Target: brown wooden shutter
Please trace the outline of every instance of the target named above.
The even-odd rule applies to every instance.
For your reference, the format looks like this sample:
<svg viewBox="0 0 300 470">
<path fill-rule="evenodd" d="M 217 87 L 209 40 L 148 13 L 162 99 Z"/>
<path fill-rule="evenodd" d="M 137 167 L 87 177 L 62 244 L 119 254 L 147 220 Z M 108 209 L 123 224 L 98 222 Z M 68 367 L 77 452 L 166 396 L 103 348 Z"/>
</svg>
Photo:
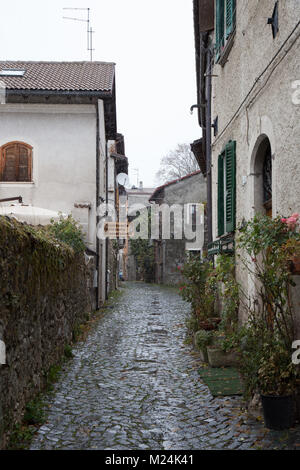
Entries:
<svg viewBox="0 0 300 470">
<path fill-rule="evenodd" d="M 27 147 L 23 145 L 19 145 L 19 156 L 18 181 L 22 181 L 26 182 L 31 180 L 30 169 L 30 162 L 30 151 Z"/>
<path fill-rule="evenodd" d="M 21 143 L 15 142 L 2 147 L 1 156 L 1 165 L 0 180 L 8 182 L 27 182 L 31 181 L 32 158 L 32 154 L 31 147 Z"/>
<path fill-rule="evenodd" d="M 11 182 L 12 181 L 17 181 L 17 166 L 18 154 L 18 150 L 16 145 L 12 145 L 12 146 L 7 147 L 4 149 L 3 162 L 3 181 Z"/>
</svg>

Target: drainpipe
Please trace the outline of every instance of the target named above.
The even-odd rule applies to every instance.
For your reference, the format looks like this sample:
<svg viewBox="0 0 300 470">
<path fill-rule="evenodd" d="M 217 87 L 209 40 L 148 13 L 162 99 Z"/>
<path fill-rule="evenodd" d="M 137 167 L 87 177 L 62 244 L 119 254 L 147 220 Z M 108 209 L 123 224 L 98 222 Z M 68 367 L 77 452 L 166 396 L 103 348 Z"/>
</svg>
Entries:
<svg viewBox="0 0 300 470">
<path fill-rule="evenodd" d="M 206 121 L 205 125 L 206 129 L 206 159 L 207 181 L 207 211 L 208 239 L 208 243 L 211 243 L 213 241 L 212 232 L 212 185 L 211 162 L 211 108 L 212 86 L 211 70 L 212 52 L 209 46 L 206 53 L 206 61 L 207 65 L 205 85 L 206 112 L 205 115 Z"/>
<path fill-rule="evenodd" d="M 105 300 L 109 299 L 108 298 L 108 237 L 106 237 L 105 240 Z M 105 151 L 106 163 L 106 199 L 107 209 L 108 207 L 108 161 L 108 157 L 107 140 L 106 143 Z"/>
<path fill-rule="evenodd" d="M 99 239 L 97 235 L 97 229 L 99 221 L 98 209 L 99 199 L 99 171 L 100 171 L 99 167 L 100 149 L 99 142 L 100 138 L 99 127 L 99 106 L 97 100 L 96 109 L 96 265 L 97 275 L 96 298 L 96 309 L 98 310 L 100 306 L 99 303 L 99 281 L 101 277 L 99 272 L 100 258 L 100 243 Z"/>
</svg>

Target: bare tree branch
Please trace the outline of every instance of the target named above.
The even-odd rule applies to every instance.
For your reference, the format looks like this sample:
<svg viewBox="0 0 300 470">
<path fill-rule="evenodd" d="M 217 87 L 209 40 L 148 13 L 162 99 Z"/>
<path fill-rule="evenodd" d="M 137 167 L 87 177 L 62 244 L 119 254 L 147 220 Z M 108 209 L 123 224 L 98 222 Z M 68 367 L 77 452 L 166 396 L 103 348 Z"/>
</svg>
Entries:
<svg viewBox="0 0 300 470">
<path fill-rule="evenodd" d="M 186 175 L 194 172 L 199 170 L 198 164 L 192 152 L 189 144 L 184 143 L 182 144 L 178 144 L 177 147 L 162 158 L 160 164 L 160 168 L 156 174 L 157 185 L 163 184 L 169 181 L 180 178 Z"/>
</svg>

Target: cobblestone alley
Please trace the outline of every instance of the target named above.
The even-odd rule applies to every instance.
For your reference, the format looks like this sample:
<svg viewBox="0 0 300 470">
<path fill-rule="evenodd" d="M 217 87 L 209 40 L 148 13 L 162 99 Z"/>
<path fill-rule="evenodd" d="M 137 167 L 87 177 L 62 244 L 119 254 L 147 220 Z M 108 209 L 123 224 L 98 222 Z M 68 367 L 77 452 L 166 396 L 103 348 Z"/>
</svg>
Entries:
<svg viewBox="0 0 300 470">
<path fill-rule="evenodd" d="M 173 289 L 138 283 L 128 284 L 115 304 L 96 325 L 85 342 L 78 343 L 74 348 L 74 357 L 65 364 L 54 391 L 47 399 L 49 407 L 47 422 L 40 428 L 31 445 L 31 449 L 101 449 L 134 450 L 142 449 L 165 450 L 280 448 L 296 448 L 299 444 L 299 430 L 286 433 L 267 432 L 260 422 L 249 422 L 241 411 L 241 397 L 213 399 L 208 389 L 199 379 L 197 371 L 198 358 L 184 342 L 186 331 L 184 321 L 190 306 L 182 300 Z"/>
</svg>

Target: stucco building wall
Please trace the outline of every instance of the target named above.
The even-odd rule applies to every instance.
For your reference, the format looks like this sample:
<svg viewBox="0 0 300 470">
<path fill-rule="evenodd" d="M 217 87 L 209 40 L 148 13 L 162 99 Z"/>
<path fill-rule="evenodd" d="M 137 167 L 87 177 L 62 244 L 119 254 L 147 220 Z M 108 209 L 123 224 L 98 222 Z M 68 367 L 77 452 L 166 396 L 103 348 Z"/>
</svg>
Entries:
<svg viewBox="0 0 300 470">
<path fill-rule="evenodd" d="M 266 135 L 271 143 L 272 162 L 272 215 L 288 215 L 294 212 L 299 212 L 300 200 L 300 162 L 299 158 L 300 138 L 300 100 L 296 100 L 295 82 L 300 78 L 299 43 L 299 28 L 293 32 L 300 15 L 300 4 L 298 0 L 279 1 L 279 32 L 273 40 L 271 26 L 267 24 L 267 18 L 272 16 L 274 3 L 267 0 L 254 1 L 238 0 L 236 4 L 236 31 L 232 48 L 224 66 L 214 64 L 212 83 L 212 119 L 218 116 L 218 135 L 213 139 L 212 148 L 213 239 L 217 239 L 218 156 L 230 139 L 236 141 L 236 222 L 238 227 L 244 218 L 249 220 L 259 209 L 256 204 L 257 192 L 257 180 L 258 176 L 255 172 L 255 159 L 259 144 Z M 251 287 L 250 281 L 238 265 L 237 276 L 250 291 Z M 276 58 L 270 63 L 277 53 Z"/>
<path fill-rule="evenodd" d="M 168 239 L 155 241 L 155 274 L 156 282 L 171 285 L 179 284 L 182 280 L 182 277 L 178 268 L 184 264 L 186 257 L 186 250 L 191 247 L 188 243 L 183 234 L 183 239 Z M 202 173 L 198 173 L 185 179 L 176 182 L 164 188 L 164 194 L 161 203 L 169 206 L 180 205 L 183 207 L 186 204 L 205 204 L 207 195 L 206 181 Z M 200 244 L 193 244 L 192 250 L 199 251 L 203 248 L 201 241 Z"/>
<path fill-rule="evenodd" d="M 6 183 L 0 182 L 0 198 L 22 195 L 23 203 L 72 214 L 82 225 L 87 234 L 87 242 L 89 247 L 95 250 L 96 236 L 96 113 L 94 105 L 53 105 L 31 104 L 9 104 L 0 106 L 0 145 L 13 141 L 20 141 L 30 144 L 33 148 L 33 183 Z M 91 208 L 74 208 L 75 202 L 87 202 L 91 203 Z"/>
</svg>

